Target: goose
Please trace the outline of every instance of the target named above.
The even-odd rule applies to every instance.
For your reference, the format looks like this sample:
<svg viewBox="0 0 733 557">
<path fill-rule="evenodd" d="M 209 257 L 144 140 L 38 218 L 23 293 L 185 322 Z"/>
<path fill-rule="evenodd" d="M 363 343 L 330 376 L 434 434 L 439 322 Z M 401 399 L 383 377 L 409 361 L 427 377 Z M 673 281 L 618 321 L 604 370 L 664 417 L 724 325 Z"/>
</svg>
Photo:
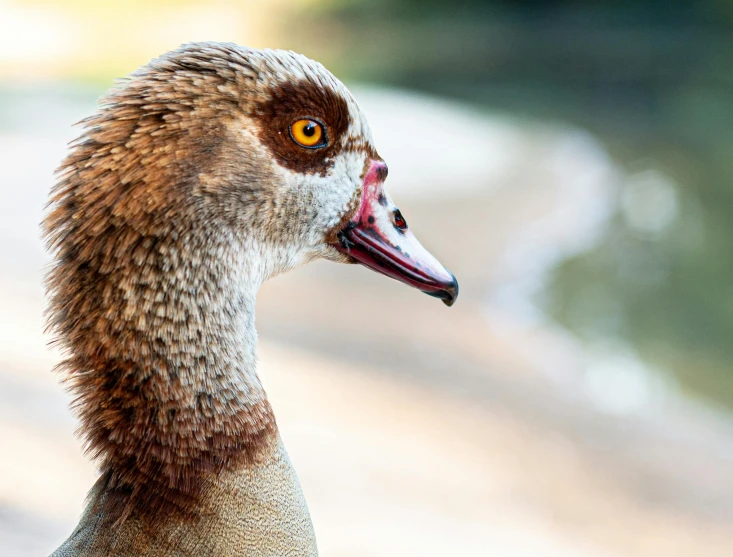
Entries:
<svg viewBox="0 0 733 557">
<path fill-rule="evenodd" d="M 100 475 L 90 491 L 78 526 L 52 556 L 195 556 L 308 557 L 317 555 L 315 535 L 302 490 L 278 432 L 276 420 L 256 371 L 255 299 L 262 281 L 316 259 L 360 264 L 453 305 L 459 291 L 455 277 L 419 243 L 383 186 L 388 168 L 377 152 L 365 116 L 346 87 L 320 64 L 292 51 L 254 49 L 226 43 L 192 43 L 160 56 L 122 80 L 100 100 L 97 112 L 81 122 L 83 129 L 58 170 L 43 227 L 53 262 L 47 276 L 48 324 L 65 355 L 59 367 L 72 394 L 87 452 L 97 461 Z"/>
</svg>

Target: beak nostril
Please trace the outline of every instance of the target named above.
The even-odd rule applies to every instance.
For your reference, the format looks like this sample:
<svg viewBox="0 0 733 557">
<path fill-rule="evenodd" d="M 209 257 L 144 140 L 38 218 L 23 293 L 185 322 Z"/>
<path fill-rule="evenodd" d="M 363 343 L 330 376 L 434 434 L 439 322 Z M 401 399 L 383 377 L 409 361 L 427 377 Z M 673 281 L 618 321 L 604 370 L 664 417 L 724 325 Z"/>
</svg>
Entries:
<svg viewBox="0 0 733 557">
<path fill-rule="evenodd" d="M 408 226 L 406 222 L 399 209 L 395 209 L 393 213 L 394 225 L 400 232 L 407 230 Z"/>
</svg>

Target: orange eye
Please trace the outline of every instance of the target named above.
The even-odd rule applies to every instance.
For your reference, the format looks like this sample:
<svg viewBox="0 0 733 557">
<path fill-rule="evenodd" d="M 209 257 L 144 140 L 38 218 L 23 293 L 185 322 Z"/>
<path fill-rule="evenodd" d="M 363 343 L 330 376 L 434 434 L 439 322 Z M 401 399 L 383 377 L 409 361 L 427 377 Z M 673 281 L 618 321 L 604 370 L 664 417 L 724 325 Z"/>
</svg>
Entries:
<svg viewBox="0 0 733 557">
<path fill-rule="evenodd" d="M 327 145 L 327 141 L 324 128 L 322 124 L 312 119 L 299 119 L 290 125 L 290 134 L 292 139 L 301 146 L 307 148 L 319 148 Z"/>
</svg>

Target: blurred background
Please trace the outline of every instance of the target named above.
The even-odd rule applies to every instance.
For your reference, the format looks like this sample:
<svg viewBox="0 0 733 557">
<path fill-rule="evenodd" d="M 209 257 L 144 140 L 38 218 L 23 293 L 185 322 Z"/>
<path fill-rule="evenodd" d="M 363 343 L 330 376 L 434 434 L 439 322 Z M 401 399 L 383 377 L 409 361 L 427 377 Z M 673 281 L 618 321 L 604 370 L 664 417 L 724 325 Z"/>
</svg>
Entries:
<svg viewBox="0 0 733 557">
<path fill-rule="evenodd" d="M 183 42 L 212 40 L 300 51 L 324 63 L 351 88 L 368 115 L 380 153 L 390 165 L 389 191 L 420 238 L 458 276 L 462 294 L 453 309 L 359 267 L 316 263 L 265 284 L 258 303 L 261 373 L 310 505 L 322 556 L 730 556 L 733 546 L 733 159 L 733 3 L 727 0 L 542 1 L 334 0 L 209 1 L 129 0 L 124 2 L 0 0 L 0 555 L 47 555 L 73 531 L 96 469 L 83 455 L 66 393 L 51 370 L 57 358 L 43 334 L 43 270 L 48 261 L 37 229 L 55 169 L 78 131 L 71 125 L 94 110 L 96 99 L 119 77 Z"/>
</svg>

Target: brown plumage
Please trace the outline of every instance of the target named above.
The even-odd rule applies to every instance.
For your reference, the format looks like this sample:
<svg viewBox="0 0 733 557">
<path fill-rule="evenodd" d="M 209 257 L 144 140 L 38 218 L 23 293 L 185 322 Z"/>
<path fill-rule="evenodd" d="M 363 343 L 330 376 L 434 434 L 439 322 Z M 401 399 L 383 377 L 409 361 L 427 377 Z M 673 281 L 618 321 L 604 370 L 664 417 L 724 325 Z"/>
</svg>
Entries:
<svg viewBox="0 0 733 557">
<path fill-rule="evenodd" d="M 56 263 L 48 275 L 49 325 L 67 356 L 59 367 L 73 393 L 88 452 L 98 461 L 101 472 L 78 528 L 54 555 L 197 555 L 308 556 L 317 554 L 312 527 L 298 482 L 279 438 L 273 413 L 256 373 L 254 300 L 261 281 L 317 257 L 353 262 L 347 246 L 337 244 L 340 231 L 353 229 L 370 167 L 378 164 L 379 185 L 386 174 L 360 110 L 346 88 L 320 65 L 292 52 L 250 50 L 230 44 L 190 44 L 150 62 L 101 99 L 99 112 L 82 122 L 85 129 L 59 170 L 44 228 Z M 288 125 L 305 116 L 323 124 L 329 144 L 319 149 L 303 149 L 288 135 Z"/>
</svg>

